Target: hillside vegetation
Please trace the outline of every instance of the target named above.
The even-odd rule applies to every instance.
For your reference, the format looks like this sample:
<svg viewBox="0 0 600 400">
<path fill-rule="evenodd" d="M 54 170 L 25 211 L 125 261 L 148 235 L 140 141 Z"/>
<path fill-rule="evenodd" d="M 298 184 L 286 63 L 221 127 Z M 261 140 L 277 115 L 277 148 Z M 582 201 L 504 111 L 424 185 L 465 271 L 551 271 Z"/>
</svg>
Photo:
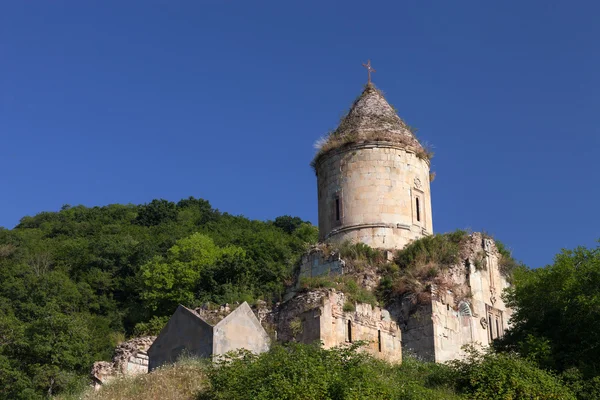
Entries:
<svg viewBox="0 0 600 400">
<path fill-rule="evenodd" d="M 515 311 L 511 330 L 486 354 L 473 353 L 465 360 L 437 366 L 407 357 L 401 366 L 380 362 L 352 349 L 323 350 L 315 346 L 291 344 L 279 346 L 260 356 L 242 353 L 217 365 L 190 359 L 141 377 L 117 380 L 95 394 L 86 389 L 89 369 L 94 361 L 110 359 L 114 345 L 131 336 L 158 333 L 179 302 L 192 307 L 208 302 L 218 303 L 265 300 L 269 303 L 280 301 L 285 285 L 290 283 L 299 257 L 317 238 L 316 228 L 298 218 L 285 216 L 264 222 L 218 212 L 206 200 L 190 198 L 176 203 L 158 199 L 143 205 L 114 205 L 90 208 L 64 206 L 60 212 L 46 212 L 23 218 L 15 229 L 0 229 L 0 399 L 88 398 L 93 399 L 355 399 L 600 399 L 600 247 L 563 250 L 551 265 L 532 270 L 518 264 L 500 243 L 503 271 L 510 274 L 513 285 L 503 296 Z M 455 261 L 464 231 L 418 239 L 388 262 L 380 252 L 362 244 L 344 244 L 340 251 L 350 261 L 355 272 L 368 271 L 376 264 L 383 278 L 379 286 L 371 292 L 350 279 L 351 275 L 338 281 L 315 280 L 303 283 L 308 286 L 341 285 L 354 300 L 381 304 L 408 293 L 427 293 L 422 284 Z"/>
<path fill-rule="evenodd" d="M 195 306 L 208 301 L 221 303 L 262 299 L 270 302 L 278 299 L 297 259 L 307 244 L 317 240 L 316 228 L 296 217 L 280 217 L 271 222 L 254 221 L 214 210 L 206 200 L 190 198 L 176 203 L 158 199 L 143 205 L 111 205 L 104 207 L 65 206 L 58 212 L 44 212 L 32 217 L 24 217 L 14 229 L 0 229 L 0 399 L 41 399 L 85 384 L 92 363 L 97 360 L 110 360 L 114 346 L 128 336 L 157 333 L 178 303 Z"/>
</svg>

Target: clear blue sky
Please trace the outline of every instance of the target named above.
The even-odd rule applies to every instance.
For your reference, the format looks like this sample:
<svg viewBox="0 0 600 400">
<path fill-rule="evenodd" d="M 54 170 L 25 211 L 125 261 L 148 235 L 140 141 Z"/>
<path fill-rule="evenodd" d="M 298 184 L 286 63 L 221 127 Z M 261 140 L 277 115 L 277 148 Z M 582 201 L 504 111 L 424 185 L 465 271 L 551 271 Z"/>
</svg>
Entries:
<svg viewBox="0 0 600 400">
<path fill-rule="evenodd" d="M 143 203 L 159 197 L 174 201 L 191 196 L 206 198 L 218 209 L 256 219 L 271 219 L 288 213 L 317 223 L 316 180 L 309 163 L 314 153 L 313 142 L 335 126 L 367 80 L 361 64 L 370 58 L 377 71 L 373 80 L 408 123 L 418 128 L 420 138 L 433 145 L 436 155 L 431 165 L 438 175 L 432 186 L 434 231 L 443 232 L 459 228 L 484 229 L 506 243 L 518 258 L 534 268 L 551 262 L 556 251 L 580 245 L 593 246 L 600 235 L 599 135 L 600 85 L 600 3 L 596 1 L 387 1 L 160 1 L 4 1 L 0 6 L 0 224 L 11 229 L 24 216 L 58 209 L 64 204 L 93 206 L 114 203 Z"/>
</svg>

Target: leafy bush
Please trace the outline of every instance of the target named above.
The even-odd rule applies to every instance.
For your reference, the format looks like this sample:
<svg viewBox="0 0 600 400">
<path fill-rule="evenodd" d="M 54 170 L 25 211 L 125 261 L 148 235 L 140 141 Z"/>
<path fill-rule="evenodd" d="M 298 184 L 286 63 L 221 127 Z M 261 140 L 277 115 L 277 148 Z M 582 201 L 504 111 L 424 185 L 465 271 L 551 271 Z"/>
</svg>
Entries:
<svg viewBox="0 0 600 400">
<path fill-rule="evenodd" d="M 466 359 L 453 361 L 448 364 L 455 370 L 454 380 L 456 389 L 460 392 L 467 394 L 470 399 L 542 399 L 571 400 L 576 398 L 572 392 L 562 384 L 561 380 L 554 375 L 538 368 L 533 362 L 519 358 L 513 354 L 487 353 L 483 354 L 471 349 Z"/>
<path fill-rule="evenodd" d="M 425 379 L 429 374 L 425 371 L 409 371 L 409 367 L 396 366 L 376 360 L 364 353 L 356 350 L 360 343 L 350 347 L 325 350 L 316 345 L 289 344 L 285 346 L 275 346 L 268 352 L 257 356 L 244 351 L 229 355 L 207 370 L 209 388 L 197 397 L 201 400 L 210 400 L 225 399 L 230 400 L 255 399 L 259 400 L 276 399 L 304 400 L 339 399 L 450 399 L 459 398 L 443 385 L 428 387 Z"/>
</svg>

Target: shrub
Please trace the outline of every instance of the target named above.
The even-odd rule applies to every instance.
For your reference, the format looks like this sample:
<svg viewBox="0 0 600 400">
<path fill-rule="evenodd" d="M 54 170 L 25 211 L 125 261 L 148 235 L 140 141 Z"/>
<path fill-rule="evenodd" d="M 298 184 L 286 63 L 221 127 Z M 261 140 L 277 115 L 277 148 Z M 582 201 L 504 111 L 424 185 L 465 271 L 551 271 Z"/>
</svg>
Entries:
<svg viewBox="0 0 600 400">
<path fill-rule="evenodd" d="M 384 302 L 390 301 L 394 297 L 409 294 L 413 296 L 415 302 L 426 302 L 430 300 L 430 294 L 433 283 L 438 288 L 452 289 L 453 283 L 441 277 L 441 272 L 460 262 L 460 256 L 461 246 L 467 237 L 467 232 L 459 230 L 451 233 L 428 236 L 414 241 L 395 254 L 395 264 L 384 265 L 381 269 L 382 279 L 377 290 L 378 297 Z"/>
<path fill-rule="evenodd" d="M 354 277 L 347 275 L 339 275 L 337 276 L 327 276 L 309 277 L 301 278 L 300 283 L 301 288 L 306 290 L 324 288 L 334 288 L 347 296 L 347 302 L 354 303 L 365 303 L 374 306 L 379 305 L 375 294 L 357 283 Z"/>
<path fill-rule="evenodd" d="M 455 370 L 455 386 L 458 391 L 467 394 L 470 399 L 549 399 L 564 400 L 575 399 L 574 394 L 554 375 L 538 368 L 533 362 L 520 358 L 513 354 L 508 353 L 504 354 L 491 352 L 483 354 L 471 348 L 466 359 L 453 361 L 448 364 Z"/>
<path fill-rule="evenodd" d="M 207 370 L 209 388 L 198 396 L 198 400 L 211 400 L 226 399 L 230 400 L 253 399 L 261 400 L 274 399 L 301 399 L 305 400 L 320 399 L 454 399 L 459 398 L 448 388 L 427 387 L 422 377 L 427 376 L 427 370 L 419 373 L 407 374 L 408 368 L 392 365 L 375 359 L 360 351 L 356 351 L 360 344 L 349 347 L 325 350 L 316 345 L 289 344 L 285 346 L 277 345 L 266 353 L 255 355 L 245 351 L 229 354 Z"/>
<path fill-rule="evenodd" d="M 414 241 L 395 254 L 395 262 L 399 265 L 401 269 L 412 269 L 419 265 L 433 264 L 446 268 L 456 264 L 460 261 L 460 246 L 467 237 L 467 231 L 458 230 L 450 233 L 427 236 Z"/>
</svg>

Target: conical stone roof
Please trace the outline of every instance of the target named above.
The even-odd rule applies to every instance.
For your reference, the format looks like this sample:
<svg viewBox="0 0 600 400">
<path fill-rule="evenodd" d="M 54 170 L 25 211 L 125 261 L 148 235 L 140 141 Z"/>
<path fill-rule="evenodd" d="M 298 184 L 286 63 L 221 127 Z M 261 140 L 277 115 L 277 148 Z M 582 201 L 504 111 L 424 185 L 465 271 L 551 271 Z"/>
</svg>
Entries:
<svg viewBox="0 0 600 400">
<path fill-rule="evenodd" d="M 423 158 L 429 158 L 428 154 L 421 145 L 406 123 L 397 115 L 395 110 L 386 100 L 381 92 L 372 84 L 367 84 L 361 95 L 356 99 L 347 115 L 343 117 L 337 129 L 333 131 L 318 145 L 319 149 L 313 161 L 314 167 L 321 157 L 335 149 L 351 143 L 379 141 L 390 142 L 410 148 Z"/>
</svg>

